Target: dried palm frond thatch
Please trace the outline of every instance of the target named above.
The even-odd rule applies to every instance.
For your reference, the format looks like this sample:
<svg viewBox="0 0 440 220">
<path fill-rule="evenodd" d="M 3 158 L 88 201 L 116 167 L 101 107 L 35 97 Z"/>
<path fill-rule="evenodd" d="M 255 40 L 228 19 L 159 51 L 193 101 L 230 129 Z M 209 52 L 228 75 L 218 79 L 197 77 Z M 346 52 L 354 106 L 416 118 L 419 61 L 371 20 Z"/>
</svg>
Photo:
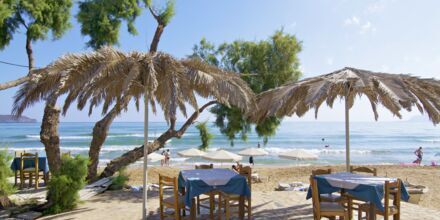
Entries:
<svg viewBox="0 0 440 220">
<path fill-rule="evenodd" d="M 422 79 L 408 75 L 380 73 L 352 68 L 348 67 L 328 74 L 310 78 L 295 82 L 289 83 L 280 87 L 262 93 L 257 96 L 257 102 L 259 109 L 250 115 L 251 119 L 255 121 L 259 121 L 269 116 L 291 116 L 295 114 L 300 117 L 304 115 L 310 108 L 315 108 L 315 117 L 317 117 L 319 108 L 325 101 L 328 106 L 332 107 L 336 97 L 345 98 L 345 120 L 346 152 L 346 167 L 348 173 L 350 164 L 349 114 L 349 110 L 353 105 L 356 96 L 364 95 L 369 99 L 376 121 L 378 118 L 377 105 L 381 104 L 395 115 L 401 118 L 401 110 L 405 109 L 410 112 L 415 105 L 421 113 L 426 112 L 432 122 L 437 125 L 440 121 L 440 81 L 432 79 Z"/>
<path fill-rule="evenodd" d="M 235 73 L 230 73 L 204 63 L 200 60 L 192 59 L 178 60 L 167 54 L 163 53 L 121 52 L 110 47 L 106 47 L 94 52 L 79 54 L 67 54 L 44 68 L 33 70 L 40 73 L 22 86 L 16 95 L 13 110 L 14 115 L 21 115 L 24 110 L 34 103 L 53 95 L 66 95 L 63 107 L 63 114 L 65 114 L 72 103 L 77 101 L 77 107 L 81 110 L 89 104 L 89 114 L 91 114 L 94 108 L 102 104 L 102 111 L 104 115 L 113 104 L 119 105 L 124 98 L 133 99 L 138 107 L 140 98 L 144 93 L 144 85 L 148 89 L 150 102 L 154 111 L 156 103 L 162 107 L 167 121 L 176 117 L 177 108 L 186 116 L 186 103 L 197 109 L 196 94 L 206 98 L 213 98 L 222 104 L 235 106 L 246 112 L 251 109 L 255 109 L 254 94 L 244 81 Z"/>
<path fill-rule="evenodd" d="M 377 105 L 381 104 L 396 116 L 401 118 L 401 110 L 405 109 L 410 112 L 414 106 L 422 113 L 426 112 L 432 122 L 437 125 L 440 121 L 440 81 L 433 79 L 423 79 L 409 75 L 381 73 L 347 67 L 343 69 L 324 75 L 309 78 L 296 82 L 289 83 L 282 86 L 262 93 L 257 96 L 257 103 L 260 109 L 251 117 L 256 120 L 261 120 L 269 116 L 291 116 L 295 114 L 300 117 L 304 115 L 312 107 L 315 111 L 315 117 L 317 117 L 319 107 L 325 102 L 330 107 L 332 107 L 336 97 L 345 98 L 348 102 L 349 109 L 353 106 L 355 97 L 364 95 L 369 99 L 376 121 L 378 118 Z"/>
</svg>

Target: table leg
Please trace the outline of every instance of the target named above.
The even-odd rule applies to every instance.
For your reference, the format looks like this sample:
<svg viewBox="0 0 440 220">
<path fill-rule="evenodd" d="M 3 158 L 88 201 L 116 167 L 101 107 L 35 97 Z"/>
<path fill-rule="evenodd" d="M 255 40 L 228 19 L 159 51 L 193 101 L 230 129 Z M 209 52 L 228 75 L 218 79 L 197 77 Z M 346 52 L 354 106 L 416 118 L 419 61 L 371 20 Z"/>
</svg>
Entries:
<svg viewBox="0 0 440 220">
<path fill-rule="evenodd" d="M 191 220 L 195 220 L 196 218 L 196 201 L 193 197 L 192 201 L 192 205 L 190 209 L 190 218 Z"/>
<path fill-rule="evenodd" d="M 240 219 L 244 220 L 242 219 L 244 219 L 244 197 L 245 196 L 241 195 L 239 201 L 239 215 Z"/>
<path fill-rule="evenodd" d="M 210 195 L 210 199 L 209 197 L 210 201 L 209 200 L 210 204 L 210 219 L 213 220 L 214 218 L 214 207 L 215 209 L 214 202 L 214 194 L 215 196 L 214 192 L 211 192 Z"/>
<path fill-rule="evenodd" d="M 376 220 L 375 207 L 375 205 L 374 204 L 370 204 L 369 207 L 369 220 Z"/>
</svg>

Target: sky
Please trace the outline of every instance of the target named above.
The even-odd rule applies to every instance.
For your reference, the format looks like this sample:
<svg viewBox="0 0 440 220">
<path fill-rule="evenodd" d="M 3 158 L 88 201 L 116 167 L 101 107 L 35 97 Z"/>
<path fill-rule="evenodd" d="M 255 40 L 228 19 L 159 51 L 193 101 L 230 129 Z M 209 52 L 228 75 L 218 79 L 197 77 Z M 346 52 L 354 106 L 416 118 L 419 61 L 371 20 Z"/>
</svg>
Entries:
<svg viewBox="0 0 440 220">
<path fill-rule="evenodd" d="M 223 0 L 208 1 L 198 0 L 177 0 L 175 16 L 165 30 L 159 45 L 159 50 L 167 52 L 178 58 L 182 58 L 192 53 L 192 49 L 203 37 L 215 44 L 237 40 L 257 41 L 266 39 L 276 31 L 282 28 L 286 32 L 295 35 L 302 43 L 303 50 L 299 55 L 303 77 L 310 77 L 328 73 L 347 66 L 375 71 L 381 71 L 393 73 L 406 73 L 418 76 L 440 79 L 440 16 L 438 12 L 440 1 L 433 0 L 419 1 L 402 0 L 364 1 L 332 0 L 303 1 Z M 33 45 L 37 67 L 43 67 L 66 53 L 84 52 L 90 50 L 85 46 L 88 38 L 80 34 L 80 26 L 72 15 L 73 27 L 59 40 L 36 41 Z M 157 23 L 146 10 L 141 15 L 135 22 L 139 33 L 136 37 L 127 33 L 125 26 L 121 28 L 118 48 L 124 51 L 147 51 Z M 4 61 L 26 65 L 27 61 L 25 50 L 25 37 L 22 31 L 15 34 L 11 43 L 0 54 L 0 61 Z M 358 99 L 350 112 L 351 121 L 375 121 L 369 104 L 364 98 Z M 335 103 L 333 109 L 322 106 L 317 121 L 344 121 L 343 101 Z M 62 122 L 82 122 L 99 120 L 102 116 L 98 110 L 90 116 L 84 113 L 72 108 L 61 118 Z M 5 82 L 26 75 L 27 68 L 11 66 L 0 64 L 0 82 Z M 15 94 L 18 88 L 0 91 L 0 99 L 1 103 L 0 114 L 10 114 Z M 137 112 L 132 104 L 128 111 L 121 114 L 115 121 L 143 122 L 143 110 Z M 27 109 L 23 114 L 41 121 L 44 108 L 43 103 L 38 103 Z M 386 110 L 379 108 L 379 121 L 388 121 L 399 120 Z M 300 119 L 296 117 L 286 118 L 287 121 L 306 121 L 315 120 L 313 110 Z M 161 111 L 149 117 L 151 121 L 164 121 Z M 403 113 L 403 121 L 420 114 L 418 112 Z M 203 113 L 200 120 L 215 120 L 211 114 Z M 78 10 L 76 3 L 71 12 L 75 16 Z M 177 121 L 185 121 L 184 117 L 180 114 Z M 208 100 L 200 99 L 200 106 Z"/>
</svg>

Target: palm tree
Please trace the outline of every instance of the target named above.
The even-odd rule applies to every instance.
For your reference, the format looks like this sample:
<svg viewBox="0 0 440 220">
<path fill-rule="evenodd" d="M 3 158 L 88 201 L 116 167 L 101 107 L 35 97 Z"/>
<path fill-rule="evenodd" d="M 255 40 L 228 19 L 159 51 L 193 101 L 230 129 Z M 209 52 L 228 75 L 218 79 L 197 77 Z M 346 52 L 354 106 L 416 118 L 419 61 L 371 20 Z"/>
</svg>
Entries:
<svg viewBox="0 0 440 220">
<path fill-rule="evenodd" d="M 410 112 L 415 105 L 421 113 L 426 112 L 433 123 L 437 125 L 440 121 L 440 81 L 433 79 L 421 79 L 410 75 L 398 74 L 380 73 L 348 67 L 325 75 L 308 78 L 297 82 L 288 83 L 282 86 L 262 93 L 257 96 L 259 110 L 254 112 L 251 117 L 255 120 L 262 120 L 269 116 L 291 116 L 295 114 L 299 117 L 303 116 L 309 109 L 314 108 L 316 118 L 318 113 L 319 108 L 325 101 L 328 106 L 332 107 L 335 99 L 339 97 L 345 99 L 346 126 L 347 170 L 350 162 L 349 147 L 349 110 L 354 104 L 355 96 L 365 95 L 370 102 L 376 121 L 378 118 L 377 105 L 381 104 L 395 115 L 401 118 L 400 110 L 405 109 Z"/>
<path fill-rule="evenodd" d="M 255 108 L 252 92 L 238 74 L 227 72 L 206 64 L 196 59 L 188 59 L 178 60 L 164 53 L 144 53 L 138 52 L 124 53 L 109 47 L 105 47 L 94 52 L 83 54 L 68 54 L 44 68 L 33 71 L 38 72 L 38 77 L 33 78 L 22 86 L 16 95 L 13 111 L 14 115 L 21 115 L 23 111 L 34 103 L 52 96 L 67 95 L 61 112 L 65 115 L 71 104 L 77 101 L 77 108 L 81 110 L 88 106 L 90 115 L 97 106 L 102 104 L 102 113 L 106 114 L 111 106 L 119 112 L 127 107 L 126 103 L 133 100 L 139 108 L 140 99 L 144 93 L 144 85 L 150 94 L 149 99 L 154 112 L 158 103 L 164 111 L 166 121 L 170 124 L 170 128 L 175 129 L 176 115 L 177 108 L 187 117 L 187 104 L 198 110 L 190 118 L 196 118 L 200 110 L 205 108 L 198 109 L 196 95 L 207 98 L 214 98 L 218 102 L 230 106 L 235 106 L 244 111 Z M 94 156 L 90 159 L 92 163 L 97 162 L 100 148 L 90 148 Z M 162 146 L 161 141 L 157 141 L 151 145 L 151 152 Z M 59 161 L 55 154 L 47 153 L 49 162 Z M 168 133 L 170 138 L 176 135 L 178 131 Z"/>
</svg>

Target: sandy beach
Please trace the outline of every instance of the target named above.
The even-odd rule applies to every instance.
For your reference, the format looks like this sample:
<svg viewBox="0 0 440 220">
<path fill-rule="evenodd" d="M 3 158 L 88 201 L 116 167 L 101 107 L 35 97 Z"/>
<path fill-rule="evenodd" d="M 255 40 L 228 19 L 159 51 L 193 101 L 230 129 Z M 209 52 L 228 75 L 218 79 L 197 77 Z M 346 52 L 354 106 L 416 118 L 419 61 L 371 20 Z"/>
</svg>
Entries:
<svg viewBox="0 0 440 220">
<path fill-rule="evenodd" d="M 254 171 L 258 172 L 263 182 L 261 183 L 254 183 L 252 187 L 253 191 L 252 199 L 253 203 L 253 217 L 256 219 L 265 219 L 268 217 L 277 217 L 280 219 L 312 219 L 311 201 L 305 199 L 306 195 L 305 192 L 290 191 L 286 192 L 274 191 L 279 182 L 288 183 L 300 181 L 306 183 L 312 170 L 318 168 L 332 168 L 335 172 L 340 171 L 344 171 L 344 166 L 289 166 L 279 167 L 263 166 L 265 167 L 256 166 Z M 401 219 L 412 219 L 416 220 L 423 219 L 440 219 L 440 184 L 438 184 L 438 178 L 440 175 L 440 169 L 433 167 L 405 167 L 394 165 L 370 166 L 377 167 L 379 176 L 397 177 L 403 180 L 408 180 L 410 183 L 423 185 L 429 188 L 428 193 L 423 195 L 420 204 L 416 205 L 407 203 L 402 203 L 402 214 Z M 110 219 L 140 219 L 141 215 L 142 193 L 138 192 L 124 191 L 109 191 L 96 196 L 82 204 L 74 211 L 55 216 L 49 216 L 42 219 L 102 219 L 106 218 Z M 149 170 L 149 183 L 157 183 L 159 173 L 172 176 L 177 175 L 181 168 L 173 167 L 151 167 Z M 149 219 L 159 219 L 158 212 L 159 203 L 157 190 L 149 193 L 148 204 L 150 215 Z M 132 167 L 127 170 L 130 177 L 129 185 L 142 185 L 142 169 L 138 167 Z M 199 217 L 199 219 L 206 219 L 206 214 Z"/>
</svg>

